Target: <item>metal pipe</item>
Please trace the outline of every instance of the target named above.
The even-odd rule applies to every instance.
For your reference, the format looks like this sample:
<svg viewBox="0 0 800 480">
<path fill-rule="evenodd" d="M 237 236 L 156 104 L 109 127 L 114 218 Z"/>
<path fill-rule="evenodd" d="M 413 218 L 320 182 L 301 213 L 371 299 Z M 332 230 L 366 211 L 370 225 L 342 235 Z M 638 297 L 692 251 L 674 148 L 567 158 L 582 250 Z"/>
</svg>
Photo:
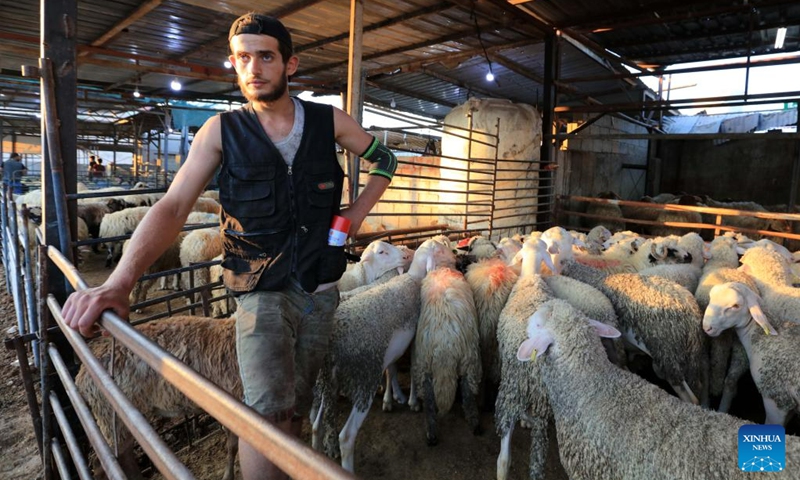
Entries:
<svg viewBox="0 0 800 480">
<path fill-rule="evenodd" d="M 12 200 L 10 212 L 12 216 L 11 221 L 11 240 L 12 249 L 10 250 L 11 256 L 8 263 L 12 265 L 11 271 L 7 271 L 6 281 L 10 281 L 15 313 L 17 318 L 18 330 L 21 335 L 27 333 L 27 326 L 25 318 L 25 311 L 23 308 L 23 297 L 21 291 L 21 285 L 22 281 L 21 274 L 22 265 L 21 264 L 19 242 L 18 217 L 16 207 L 16 203 Z"/>
<path fill-rule="evenodd" d="M 65 440 L 69 452 L 77 471 L 78 475 L 81 480 L 92 480 L 92 476 L 80 447 L 59 400 L 55 394 L 51 391 L 49 399 L 57 422 Z"/>
<path fill-rule="evenodd" d="M 2 245 L 2 259 L 5 273 L 7 274 L 6 262 L 8 250 L 8 242 L 9 238 L 8 231 L 8 224 L 7 219 L 8 211 L 7 207 L 9 192 L 8 186 L 4 182 L 0 182 L 0 188 L 2 188 L 2 201 L 0 201 L 0 210 L 2 233 L 0 236 L 0 241 Z M 6 281 L 6 290 L 7 294 L 10 294 L 10 283 Z"/>
<path fill-rule="evenodd" d="M 43 398 L 48 398 L 50 391 L 50 366 L 49 359 L 41 345 L 47 345 L 49 338 L 49 311 L 44 300 L 48 293 L 48 283 L 49 279 L 47 257 L 45 253 L 46 246 L 38 246 L 39 252 L 37 265 L 40 282 L 40 295 L 38 304 L 40 324 L 39 336 L 40 348 L 40 391 Z M 41 406 L 42 428 L 42 458 L 44 469 L 44 479 L 49 480 L 53 479 L 52 464 L 52 452 L 49 447 L 52 435 L 51 424 L 51 408 L 48 402 L 42 402 Z"/>
<path fill-rule="evenodd" d="M 24 203 L 22 209 L 23 221 L 22 238 L 25 269 L 24 271 L 25 281 L 24 285 L 29 332 L 38 332 L 38 321 L 36 315 L 36 307 L 35 290 L 33 280 L 33 274 L 32 261 L 33 257 L 30 246 L 29 231 L 29 211 Z M 38 342 L 32 342 L 34 364 L 39 367 L 39 346 Z M 36 244 L 34 240 L 34 250 Z"/>
<path fill-rule="evenodd" d="M 56 347 L 49 343 L 47 350 L 53 365 L 73 406 L 74 410 L 101 465 L 109 478 L 125 478 L 125 474 L 110 449 L 91 413 L 89 408 L 80 394 L 68 369 Z"/>
<path fill-rule="evenodd" d="M 72 253 L 70 225 L 66 197 L 63 160 L 61 154 L 61 144 L 55 94 L 55 89 L 52 66 L 52 62 L 47 58 L 40 58 L 39 62 L 42 85 L 42 111 L 44 123 L 46 127 L 46 135 L 48 158 L 51 171 L 51 180 L 57 219 L 60 244 L 60 249 L 69 260 L 73 260 Z"/>
<path fill-rule="evenodd" d="M 241 402 L 152 342 L 117 315 L 108 310 L 103 313 L 99 324 L 118 340 L 202 409 L 215 418 L 291 477 L 307 479 L 354 479 L 355 477 L 327 458 L 306 446 L 298 439 L 283 432 L 252 410 L 244 407 Z M 88 351 L 88 347 L 78 333 L 63 324 L 60 314 L 60 306 L 55 298 L 49 296 L 48 303 L 59 325 L 84 361 L 99 363 Z M 48 256 L 60 268 L 74 288 L 81 290 L 88 287 L 74 267 L 56 248 L 48 248 Z M 124 421 L 131 411 L 117 410 Z M 104 371 L 93 372 L 93 367 L 90 371 L 93 375 L 105 375 Z M 120 401 L 127 401 L 123 395 Z M 137 438 L 141 445 L 143 439 Z M 84 359 L 87 354 L 92 358 Z"/>
<path fill-rule="evenodd" d="M 41 417 L 39 413 L 39 406 L 33 384 L 32 376 L 28 365 L 27 354 L 22 337 L 16 336 L 9 340 L 13 343 L 17 354 L 17 358 L 20 363 L 20 373 L 22 377 L 27 402 L 35 431 L 36 438 L 40 456 L 42 453 L 42 444 Z"/>
<path fill-rule="evenodd" d="M 55 461 L 59 475 L 61 479 L 70 479 L 71 477 L 68 465 L 65 458 L 58 438 L 52 438 L 50 446 L 51 446 L 50 450 L 52 451 Z"/>
</svg>

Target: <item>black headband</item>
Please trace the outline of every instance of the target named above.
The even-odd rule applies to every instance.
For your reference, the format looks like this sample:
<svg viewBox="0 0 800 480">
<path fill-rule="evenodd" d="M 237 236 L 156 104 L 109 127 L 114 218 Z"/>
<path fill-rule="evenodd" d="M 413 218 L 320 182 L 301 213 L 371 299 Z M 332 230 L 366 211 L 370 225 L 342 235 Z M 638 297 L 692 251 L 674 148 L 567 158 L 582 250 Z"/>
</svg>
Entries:
<svg viewBox="0 0 800 480">
<path fill-rule="evenodd" d="M 233 22 L 229 32 L 228 41 L 238 34 L 260 34 L 270 36 L 276 38 L 280 44 L 292 49 L 292 42 L 290 33 L 280 21 L 273 17 L 253 13 L 249 13 L 241 16 Z"/>
</svg>

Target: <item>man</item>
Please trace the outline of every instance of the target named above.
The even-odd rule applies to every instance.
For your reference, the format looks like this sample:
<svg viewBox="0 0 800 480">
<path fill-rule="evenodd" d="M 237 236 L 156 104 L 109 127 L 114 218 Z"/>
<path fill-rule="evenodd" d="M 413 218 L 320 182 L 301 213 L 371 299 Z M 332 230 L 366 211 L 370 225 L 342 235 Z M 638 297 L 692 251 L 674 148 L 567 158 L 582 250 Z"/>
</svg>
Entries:
<svg viewBox="0 0 800 480">
<path fill-rule="evenodd" d="M 351 221 L 349 235 L 355 234 L 390 182 L 397 162 L 392 154 L 345 113 L 336 108 L 292 99 L 288 94 L 288 78 L 298 70 L 298 58 L 292 54 L 291 35 L 277 19 L 249 13 L 236 20 L 229 31 L 230 59 L 236 70 L 240 87 L 249 104 L 238 111 L 223 113 L 208 120 L 195 137 L 185 164 L 178 172 L 166 195 L 153 206 L 135 232 L 129 249 L 107 281 L 100 287 L 73 294 L 65 303 L 63 312 L 66 323 L 88 337 L 96 332 L 95 322 L 104 310 L 110 308 L 124 318 L 129 314 L 128 293 L 147 267 L 155 261 L 177 235 L 197 198 L 218 168 L 224 253 L 224 285 L 237 296 L 237 351 L 246 402 L 284 431 L 299 434 L 301 418 L 311 406 L 311 389 L 327 348 L 339 292 L 334 285 L 346 267 L 342 247 L 327 246 L 327 236 L 333 216 L 339 214 Z M 335 143 L 374 163 L 367 183 L 356 201 L 348 209 L 338 212 L 344 178 L 335 153 Z M 240 439 L 240 463 L 244 478 L 285 478 L 282 472 Z"/>
<path fill-rule="evenodd" d="M 15 152 L 10 155 L 9 159 L 3 162 L 2 167 L 2 176 L 4 185 L 9 186 L 14 194 L 23 194 L 22 187 L 21 178 L 27 170 L 27 168 L 21 161 L 21 155 Z"/>
</svg>

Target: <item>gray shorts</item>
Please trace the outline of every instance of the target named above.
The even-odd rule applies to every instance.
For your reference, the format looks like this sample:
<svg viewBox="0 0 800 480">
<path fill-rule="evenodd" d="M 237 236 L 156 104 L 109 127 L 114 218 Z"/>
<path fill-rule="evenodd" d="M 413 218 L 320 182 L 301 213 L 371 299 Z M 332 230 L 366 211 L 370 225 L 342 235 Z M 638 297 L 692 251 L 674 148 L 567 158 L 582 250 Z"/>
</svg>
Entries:
<svg viewBox="0 0 800 480">
<path fill-rule="evenodd" d="M 278 421 L 291 417 L 295 412 L 304 416 L 310 409 L 313 387 L 327 351 L 333 325 L 333 315 L 339 303 L 339 293 L 336 287 L 312 294 L 306 292 L 294 283 L 284 290 L 275 292 L 252 292 L 237 296 L 236 327 L 237 355 L 244 394 L 244 402 L 263 415 Z"/>
</svg>

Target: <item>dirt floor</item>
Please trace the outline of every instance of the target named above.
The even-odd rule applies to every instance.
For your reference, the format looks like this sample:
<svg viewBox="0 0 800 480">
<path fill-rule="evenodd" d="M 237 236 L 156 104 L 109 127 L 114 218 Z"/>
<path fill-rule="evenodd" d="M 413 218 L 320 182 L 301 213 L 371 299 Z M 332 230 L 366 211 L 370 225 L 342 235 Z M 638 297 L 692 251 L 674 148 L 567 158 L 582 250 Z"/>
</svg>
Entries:
<svg viewBox="0 0 800 480">
<path fill-rule="evenodd" d="M 500 442 L 495 434 L 492 413 L 484 413 L 480 421 L 485 432 L 477 437 L 471 433 L 458 405 L 439 421 L 439 445 L 432 447 L 426 446 L 423 415 L 410 411 L 406 405 L 396 405 L 392 413 L 381 411 L 381 398 L 377 395 L 372 409 L 361 430 L 356 443 L 355 469 L 359 478 L 394 480 L 423 479 L 490 479 L 496 477 L 496 463 Z M 18 371 L 12 364 L 16 359 L 15 353 L 3 349 L 0 355 L 0 473 L 0 479 L 35 479 L 41 477 L 41 468 L 31 421 Z M 168 444 L 178 451 L 178 455 L 199 479 L 221 479 L 225 466 L 225 436 L 214 421 L 201 416 L 187 427 L 175 428 L 164 434 Z M 740 384 L 739 395 L 734 403 L 732 413 L 752 421 L 763 422 L 763 410 L 751 380 L 746 376 Z M 512 441 L 512 460 L 509 478 L 513 480 L 527 479 L 528 450 L 530 442 L 527 429 L 517 428 Z M 87 283 L 98 286 L 111 272 L 104 268 L 105 254 L 84 253 L 80 270 Z M 0 331 L 7 337 L 16 323 L 13 305 L 5 289 L 5 280 L 0 268 Z M 559 463 L 554 432 L 551 427 L 547 480 L 565 479 L 566 475 Z M 339 406 L 341 427 L 351 406 L 342 399 Z M 787 427 L 787 434 L 800 434 L 800 420 L 796 419 Z M 145 474 L 151 478 L 160 479 L 160 475 L 146 469 Z M 166 429 L 164 422 L 156 421 L 155 426 L 161 431 Z M 308 425 L 304 426 L 304 440 L 309 443 Z M 407 386 L 407 373 L 401 371 L 401 379 Z M 153 314 L 156 308 L 145 310 L 144 315 Z M 133 314 L 134 319 L 142 315 Z M 241 478 L 237 467 L 237 478 Z"/>
</svg>

